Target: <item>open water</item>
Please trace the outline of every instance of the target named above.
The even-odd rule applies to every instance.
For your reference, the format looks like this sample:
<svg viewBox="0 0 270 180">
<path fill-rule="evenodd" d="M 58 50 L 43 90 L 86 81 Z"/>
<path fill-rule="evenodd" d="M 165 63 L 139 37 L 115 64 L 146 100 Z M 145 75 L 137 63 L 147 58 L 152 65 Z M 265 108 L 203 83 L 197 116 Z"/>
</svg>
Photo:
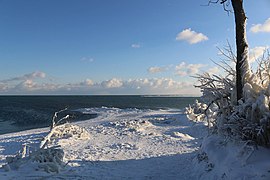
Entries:
<svg viewBox="0 0 270 180">
<path fill-rule="evenodd" d="M 134 108 L 139 109 L 175 109 L 179 110 L 184 108 L 195 101 L 196 97 L 187 97 L 165 96 L 0 96 L 0 134 L 3 134 L 18 131 L 49 126 L 51 122 L 52 117 L 56 111 L 66 108 L 72 111 L 79 109 L 86 108 L 102 108 L 102 107 L 126 109 Z M 93 118 L 97 117 L 94 115 L 92 116 L 75 116 L 69 120 L 71 121 L 84 120 Z"/>
</svg>

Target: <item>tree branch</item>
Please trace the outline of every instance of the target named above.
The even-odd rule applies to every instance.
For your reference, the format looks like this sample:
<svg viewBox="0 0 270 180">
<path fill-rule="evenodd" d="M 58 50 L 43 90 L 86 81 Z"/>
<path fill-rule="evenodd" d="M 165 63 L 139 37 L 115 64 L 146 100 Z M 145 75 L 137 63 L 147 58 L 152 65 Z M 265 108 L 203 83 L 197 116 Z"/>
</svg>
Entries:
<svg viewBox="0 0 270 180">
<path fill-rule="evenodd" d="M 211 4 L 215 4 L 219 3 L 222 4 L 224 11 L 225 11 L 229 14 L 228 15 L 233 12 L 229 9 L 228 10 L 229 3 L 230 5 L 229 0 L 209 0 L 207 5 L 200 5 L 203 6 L 210 6 Z"/>
</svg>

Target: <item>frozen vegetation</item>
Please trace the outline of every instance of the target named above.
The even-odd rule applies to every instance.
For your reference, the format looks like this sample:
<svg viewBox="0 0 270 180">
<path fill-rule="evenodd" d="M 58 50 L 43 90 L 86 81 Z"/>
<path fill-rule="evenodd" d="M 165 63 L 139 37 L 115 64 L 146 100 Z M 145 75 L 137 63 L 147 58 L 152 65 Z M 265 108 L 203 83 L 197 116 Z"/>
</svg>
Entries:
<svg viewBox="0 0 270 180">
<path fill-rule="evenodd" d="M 204 114 L 212 131 L 216 132 L 217 134 L 226 136 L 238 140 L 243 140 L 253 144 L 259 145 L 267 147 L 270 145 L 269 132 L 270 134 L 270 111 L 269 107 L 270 87 L 270 62 L 269 55 L 267 55 L 258 60 L 257 70 L 252 71 L 248 71 L 245 77 L 243 91 L 243 98 L 236 102 L 235 70 L 229 65 L 231 62 L 223 61 L 220 66 L 225 70 L 224 76 L 220 75 L 211 75 L 207 73 L 198 76 L 200 84 L 197 87 L 201 88 L 203 94 L 202 99 L 205 105 L 198 103 L 195 107 L 196 114 Z M 229 53 L 225 55 L 231 60 L 236 60 L 230 50 Z M 191 115 L 193 110 L 189 110 Z M 197 111 L 203 111 L 202 113 Z"/>
<path fill-rule="evenodd" d="M 207 123 L 209 134 L 203 141 L 197 157 L 198 162 L 196 168 L 204 166 L 207 172 L 201 172 L 199 176 L 202 179 L 270 179 L 270 172 L 269 170 L 270 160 L 269 156 L 270 152 L 269 148 L 270 142 L 270 111 L 269 107 L 270 87 L 270 57 L 267 53 L 257 61 L 255 70 L 247 71 L 244 79 L 243 98 L 237 102 L 236 99 L 235 71 L 233 67 L 236 59 L 230 47 L 221 53 L 228 59 L 223 61 L 219 65 L 224 71 L 223 75 L 211 75 L 207 73 L 197 76 L 200 84 L 196 86 L 201 89 L 203 95 L 200 102 L 196 101 L 195 104 L 185 109 L 188 117 L 196 121 L 203 121 Z"/>
<path fill-rule="evenodd" d="M 187 116 L 197 122 L 204 121 L 208 126 L 208 134 L 204 137 L 199 150 L 195 159 L 194 157 L 194 168 L 196 172 L 196 179 L 205 179 L 209 180 L 224 179 L 230 179 L 228 180 L 236 179 L 242 180 L 251 179 L 249 180 L 258 179 L 269 179 L 270 177 L 269 164 L 270 166 L 270 156 L 269 158 L 270 151 L 268 148 L 257 145 L 255 141 L 239 139 L 239 136 L 228 135 L 229 132 L 223 133 L 218 133 L 216 125 L 213 118 L 217 118 L 218 114 L 216 114 L 219 108 L 215 107 L 215 111 L 208 110 L 206 104 L 201 103 L 197 101 L 194 105 L 191 106 L 186 109 Z M 208 113 L 205 113 L 207 109 Z"/>
</svg>

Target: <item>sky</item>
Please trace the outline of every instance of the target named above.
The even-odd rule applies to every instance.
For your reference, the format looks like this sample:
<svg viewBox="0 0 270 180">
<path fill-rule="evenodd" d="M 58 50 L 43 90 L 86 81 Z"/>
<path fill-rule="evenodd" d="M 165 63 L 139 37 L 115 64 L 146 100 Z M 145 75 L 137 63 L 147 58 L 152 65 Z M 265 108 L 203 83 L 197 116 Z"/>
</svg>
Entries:
<svg viewBox="0 0 270 180">
<path fill-rule="evenodd" d="M 0 0 L 0 95 L 107 95 L 132 94 L 136 95 L 149 94 L 200 95 L 200 90 L 193 87 L 197 80 L 191 76 L 205 72 L 218 74 L 222 71 L 210 60 L 220 61 L 221 57 L 218 48 L 224 48 L 228 41 L 235 49 L 234 15 L 226 12 L 220 4 L 211 4 L 207 6 L 209 0 L 190 0 L 186 1 L 172 0 L 57 0 Z M 270 0 L 245 0 L 244 5 L 247 17 L 247 35 L 250 51 L 251 63 L 264 52 L 270 45 Z M 232 8 L 229 4 L 228 9 Z"/>
</svg>

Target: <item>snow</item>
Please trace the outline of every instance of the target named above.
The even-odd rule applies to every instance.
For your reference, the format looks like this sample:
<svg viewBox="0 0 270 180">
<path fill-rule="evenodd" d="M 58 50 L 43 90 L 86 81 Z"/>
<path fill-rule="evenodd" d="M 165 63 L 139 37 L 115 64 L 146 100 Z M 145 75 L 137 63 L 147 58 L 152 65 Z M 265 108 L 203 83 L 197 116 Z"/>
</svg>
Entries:
<svg viewBox="0 0 270 180">
<path fill-rule="evenodd" d="M 44 163 L 26 160 L 16 164 L 16 168 L 10 165 L 7 169 L 6 165 L 8 157 L 13 157 L 27 145 L 27 151 L 37 151 L 44 137 L 48 138 L 49 128 L 36 129 L 32 130 L 8 134 L 0 135 L 0 165 L 6 168 L 0 169 L 0 179 L 37 179 L 41 178 L 48 179 L 180 179 L 193 179 L 195 176 L 192 162 L 195 157 L 201 143 L 203 135 L 206 133 L 206 127 L 201 123 L 195 123 L 187 119 L 186 115 L 180 111 L 172 110 L 146 110 L 109 108 L 103 107 L 101 108 L 93 108 L 79 109 L 85 113 L 96 113 L 99 115 L 94 119 L 68 124 L 61 125 L 56 129 L 54 134 L 49 135 L 50 143 L 50 147 L 57 147 L 64 152 L 63 162 L 64 164 L 63 168 L 56 168 L 56 171 L 48 170 L 48 166 L 44 167 Z M 78 136 L 78 131 L 74 131 L 77 127 L 84 128 L 87 132 L 83 131 L 85 136 Z"/>
<path fill-rule="evenodd" d="M 146 110 L 109 108 L 97 108 L 79 109 L 85 113 L 95 113 L 99 115 L 94 119 L 73 123 L 69 123 L 56 126 L 51 135 L 48 128 L 36 129 L 15 133 L 0 135 L 0 175 L 0 179 L 90 179 L 170 179 L 208 179 L 270 179 L 270 150 L 247 142 L 237 141 L 213 134 L 208 134 L 207 123 L 198 120 L 196 115 L 189 116 L 180 111 L 174 110 Z M 49 139 L 48 148 L 39 149 L 41 142 Z M 195 117 L 192 121 L 187 117 Z"/>
<path fill-rule="evenodd" d="M 200 173 L 199 170 L 196 179 L 207 179 L 211 180 L 222 179 L 257 179 L 255 180 L 264 179 L 270 179 L 270 173 L 269 169 L 270 163 L 270 159 L 269 155 L 270 153 L 270 149 L 265 148 L 258 146 L 247 145 L 246 142 L 232 142 L 227 140 L 220 136 L 215 135 L 211 135 L 211 136 L 204 138 L 199 154 L 198 154 L 201 158 L 195 167 L 198 169 L 202 169 Z"/>
<path fill-rule="evenodd" d="M 225 134 L 220 134 L 215 132 L 215 128 L 210 126 L 209 129 L 209 134 L 205 136 L 202 142 L 196 158 L 193 159 L 194 165 L 195 170 L 196 168 L 196 176 L 193 177 L 196 179 L 205 179 L 209 180 L 224 179 L 257 179 L 270 179 L 270 168 L 269 170 L 270 162 L 270 149 L 265 148 L 260 146 L 253 141 L 249 140 L 241 140 L 233 136 L 229 136 Z M 214 113 L 209 111 L 208 117 L 205 114 L 204 116 L 205 106 L 197 101 L 196 100 L 195 104 L 186 108 L 187 117 L 196 122 L 204 120 L 209 122 L 209 117 L 211 118 L 214 116 L 209 116 Z M 261 104 L 265 105 L 265 101 L 268 101 L 263 94 L 256 100 Z"/>
</svg>

